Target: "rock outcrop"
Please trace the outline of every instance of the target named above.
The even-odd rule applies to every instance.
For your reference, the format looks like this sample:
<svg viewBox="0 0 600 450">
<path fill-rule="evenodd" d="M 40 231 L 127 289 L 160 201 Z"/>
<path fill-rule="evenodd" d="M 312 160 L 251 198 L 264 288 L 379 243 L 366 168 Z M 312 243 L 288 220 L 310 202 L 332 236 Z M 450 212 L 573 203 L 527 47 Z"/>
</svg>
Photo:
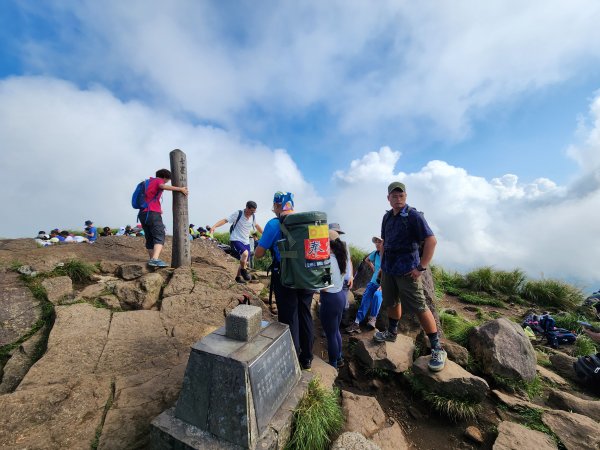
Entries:
<svg viewBox="0 0 600 450">
<path fill-rule="evenodd" d="M 568 450 L 598 450 L 600 447 L 600 424 L 586 416 L 579 414 L 563 411 L 546 411 L 542 416 L 543 423 L 549 427 L 551 431 L 555 433 Z"/>
<path fill-rule="evenodd" d="M 67 276 L 60 276 L 43 280 L 41 284 L 46 292 L 48 300 L 54 304 L 59 304 L 61 301 L 70 299 L 73 294 L 73 284 L 71 279 Z"/>
<path fill-rule="evenodd" d="M 373 340 L 373 333 L 364 333 L 352 338 L 356 343 L 355 354 L 358 359 L 367 367 L 394 371 L 399 373 L 408 370 L 412 365 L 415 346 L 414 339 L 399 333 L 395 342 L 390 342 L 378 343 Z"/>
<path fill-rule="evenodd" d="M 486 323 L 475 328 L 469 339 L 469 348 L 474 357 L 480 362 L 484 373 L 509 379 L 531 381 L 535 378 L 537 362 L 534 349 L 529 340 L 519 325 L 504 318 L 500 318 Z"/>
<path fill-rule="evenodd" d="M 498 426 L 498 436 L 493 446 L 493 450 L 522 450 L 530 448 L 534 448 L 537 450 L 556 450 L 558 447 L 549 436 L 539 431 L 532 430 L 516 423 L 506 421 L 502 421 Z"/>
</svg>

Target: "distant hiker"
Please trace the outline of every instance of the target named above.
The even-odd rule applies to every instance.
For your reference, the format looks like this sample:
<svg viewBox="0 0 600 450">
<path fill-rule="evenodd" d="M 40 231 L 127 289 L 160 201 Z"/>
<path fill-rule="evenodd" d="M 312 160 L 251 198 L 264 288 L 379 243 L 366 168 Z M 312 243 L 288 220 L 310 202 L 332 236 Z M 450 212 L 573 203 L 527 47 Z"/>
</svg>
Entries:
<svg viewBox="0 0 600 450">
<path fill-rule="evenodd" d="M 104 227 L 101 233 L 100 232 L 100 236 L 104 237 L 113 235 L 112 234 L 112 231 L 110 227 Z"/>
<path fill-rule="evenodd" d="M 189 227 L 189 233 L 191 237 L 191 239 L 196 239 L 200 237 L 200 232 L 194 229 L 195 225 L 194 224 L 190 224 Z"/>
<path fill-rule="evenodd" d="M 333 287 L 321 290 L 320 293 L 320 307 L 319 314 L 321 323 L 327 339 L 327 345 L 329 364 L 336 368 L 340 367 L 343 363 L 342 352 L 342 338 L 340 332 L 340 326 L 346 303 L 347 295 L 343 288 L 344 275 L 348 268 L 347 262 L 348 258 L 346 244 L 340 240 L 340 236 L 337 232 L 330 229 L 329 232 L 330 248 L 331 252 L 330 256 L 331 278 Z"/>
<path fill-rule="evenodd" d="M 345 331 L 350 334 L 362 332 L 359 325 L 368 314 L 368 328 L 372 330 L 375 328 L 376 319 L 380 309 L 382 301 L 382 293 L 380 283 L 380 278 L 381 254 L 383 246 L 383 242 L 381 238 L 377 236 L 372 238 L 372 242 L 375 244 L 376 250 L 372 252 L 364 258 L 364 262 L 372 268 L 373 274 L 362 296 L 360 306 L 353 324 L 350 325 Z"/>
<path fill-rule="evenodd" d="M 165 242 L 165 227 L 162 220 L 161 196 L 164 190 L 179 192 L 187 196 L 189 191 L 186 187 L 177 187 L 168 185 L 171 179 L 171 172 L 166 169 L 161 169 L 156 172 L 156 178 L 150 178 L 145 193 L 145 200 L 147 207 L 141 210 L 137 216 L 143 228 L 146 241 L 146 248 L 150 257 L 148 265 L 152 267 L 168 267 L 168 264 L 163 261 L 159 258 Z"/>
<path fill-rule="evenodd" d="M 303 289 L 294 289 L 283 286 L 280 279 L 280 270 L 281 258 L 276 242 L 283 238 L 280 226 L 282 218 L 294 213 L 294 207 L 293 194 L 289 192 L 283 193 L 279 191 L 274 194 L 273 203 L 273 211 L 276 216 L 267 223 L 257 246 L 254 257 L 259 259 L 265 256 L 268 249 L 273 257 L 272 276 L 271 281 L 277 305 L 279 322 L 289 325 L 297 355 L 301 366 L 305 370 L 310 370 L 313 357 L 313 325 L 311 311 L 312 300 L 314 291 Z"/>
<path fill-rule="evenodd" d="M 257 209 L 257 204 L 253 201 L 248 201 L 244 210 L 239 210 L 234 212 L 227 218 L 221 219 L 210 228 L 211 234 L 217 228 L 227 223 L 231 223 L 230 232 L 230 244 L 233 256 L 240 260 L 240 264 L 236 276 L 235 281 L 239 283 L 244 283 L 252 279 L 247 269 L 248 265 L 248 261 L 251 253 L 250 240 L 250 235 L 255 229 L 262 233 L 263 229 L 255 220 L 255 213 Z"/>
<path fill-rule="evenodd" d="M 90 243 L 94 243 L 96 241 L 98 236 L 97 231 L 97 227 L 93 226 L 93 222 L 90 220 L 86 220 L 85 223 L 86 228 L 85 231 L 85 238 L 86 236 L 88 242 Z"/>
<path fill-rule="evenodd" d="M 440 344 L 436 322 L 425 301 L 421 276 L 432 259 L 437 240 L 422 214 L 406 203 L 407 195 L 405 185 L 399 182 L 393 182 L 388 187 L 388 200 L 392 209 L 385 214 L 382 221 L 381 234 L 383 245 L 381 282 L 383 302 L 387 309 L 389 325 L 386 331 L 374 333 L 375 342 L 395 342 L 397 335 L 397 326 L 402 314 L 402 308 L 414 311 L 431 344 L 431 358 L 428 364 L 430 370 L 439 371 L 444 368 L 447 355 Z M 422 256 L 419 255 L 419 244 L 424 241 Z"/>
<path fill-rule="evenodd" d="M 346 300 L 344 312 L 342 322 L 344 326 L 348 325 L 349 319 L 349 309 L 350 305 L 349 300 L 349 290 L 352 288 L 354 279 L 353 275 L 354 273 L 351 259 L 351 255 L 350 250 L 348 244 L 344 241 L 343 241 L 346 247 L 347 259 L 347 269 L 344 277 L 343 284 L 343 289 L 346 295 Z M 340 227 L 339 223 L 330 223 L 328 226 L 330 230 L 336 231 L 340 235 L 346 234 Z"/>
</svg>

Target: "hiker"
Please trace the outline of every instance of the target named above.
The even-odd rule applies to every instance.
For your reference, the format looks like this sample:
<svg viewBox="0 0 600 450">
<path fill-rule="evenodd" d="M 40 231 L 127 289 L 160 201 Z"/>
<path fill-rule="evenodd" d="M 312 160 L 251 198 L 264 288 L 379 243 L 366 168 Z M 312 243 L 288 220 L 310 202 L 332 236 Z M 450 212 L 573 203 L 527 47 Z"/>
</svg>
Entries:
<svg viewBox="0 0 600 450">
<path fill-rule="evenodd" d="M 361 333 L 360 324 L 368 314 L 367 326 L 369 330 L 375 329 L 376 319 L 380 309 L 382 301 L 382 294 L 379 276 L 380 276 L 381 256 L 383 242 L 380 237 L 376 236 L 372 238 L 373 245 L 375 243 L 376 250 L 367 255 L 363 260 L 373 271 L 373 274 L 363 293 L 359 309 L 354 321 L 346 330 L 348 334 Z"/>
<path fill-rule="evenodd" d="M 190 224 L 189 227 L 189 233 L 191 237 L 192 240 L 200 237 L 200 232 L 195 230 L 195 226 L 194 224 Z"/>
<path fill-rule="evenodd" d="M 107 226 L 103 228 L 101 234 L 100 232 L 100 236 L 104 237 L 113 235 L 112 234 L 112 231 L 110 227 Z"/>
<path fill-rule="evenodd" d="M 348 257 L 347 245 L 340 239 L 340 235 L 335 230 L 329 229 L 331 280 L 333 287 L 321 290 L 320 293 L 320 308 L 319 313 L 321 324 L 327 339 L 327 345 L 329 364 L 337 369 L 342 366 L 344 362 L 342 356 L 342 338 L 340 332 L 340 326 L 346 303 L 347 296 L 347 292 L 343 289 L 345 274 L 349 267 L 347 263 Z"/>
<path fill-rule="evenodd" d="M 97 232 L 97 228 L 93 226 L 93 222 L 90 220 L 86 220 L 85 223 L 86 228 L 85 229 L 85 238 L 86 236 L 88 242 L 90 243 L 94 243 L 96 241 L 98 236 Z"/>
<path fill-rule="evenodd" d="M 160 254 L 163 248 L 165 241 L 165 227 L 162 220 L 161 196 L 164 190 L 179 192 L 187 196 L 189 192 L 187 187 L 181 187 L 171 186 L 167 184 L 171 179 L 171 172 L 166 169 L 161 169 L 156 172 L 156 178 L 150 178 L 145 193 L 145 200 L 147 207 L 139 211 L 138 217 L 143 229 L 146 243 L 145 245 L 150 258 L 147 264 L 152 267 L 168 267 L 168 264 L 160 259 Z"/>
<path fill-rule="evenodd" d="M 250 241 L 250 234 L 255 229 L 262 233 L 263 229 L 255 220 L 255 214 L 257 207 L 256 202 L 250 200 L 246 204 L 245 209 L 233 212 L 228 218 L 221 219 L 210 228 L 211 234 L 217 228 L 227 223 L 231 223 L 230 232 L 230 244 L 232 252 L 232 256 L 236 257 L 240 262 L 235 281 L 239 283 L 245 283 L 252 279 L 247 269 L 251 252 Z"/>
<path fill-rule="evenodd" d="M 347 261 L 347 265 L 348 269 L 345 274 L 343 281 L 343 289 L 346 294 L 346 300 L 344 312 L 342 319 L 343 326 L 347 326 L 349 321 L 349 309 L 350 305 L 348 292 L 352 288 L 354 279 L 353 274 L 354 273 L 351 258 L 351 254 L 348 245 L 345 241 L 341 241 L 346 245 Z M 330 223 L 328 226 L 330 230 L 336 231 L 340 235 L 346 234 L 340 227 L 339 223 Z"/>
<path fill-rule="evenodd" d="M 273 260 L 271 281 L 275 295 L 278 312 L 278 321 L 285 324 L 289 325 L 299 362 L 303 370 L 311 370 L 313 355 L 312 351 L 313 345 L 313 325 L 311 311 L 312 300 L 314 291 L 303 289 L 294 289 L 283 286 L 280 279 L 280 268 L 281 258 L 276 242 L 282 238 L 280 226 L 280 220 L 286 216 L 294 213 L 293 193 L 279 191 L 274 194 L 273 203 L 273 211 L 276 217 L 267 222 L 255 252 L 254 258 L 260 259 L 265 256 L 266 251 L 270 250 Z"/>
<path fill-rule="evenodd" d="M 381 235 L 383 242 L 383 249 L 381 267 L 381 281 L 383 304 L 387 307 L 388 327 L 384 332 L 379 331 L 374 334 L 374 341 L 379 342 L 396 342 L 397 326 L 402 314 L 402 309 L 414 311 L 431 344 L 431 358 L 428 364 L 429 370 L 440 371 L 444 368 L 447 355 L 440 344 L 436 322 L 425 301 L 421 276 L 432 259 L 437 240 L 422 214 L 406 203 L 407 195 L 405 185 L 399 182 L 393 182 L 388 187 L 388 200 L 392 209 L 385 214 L 382 220 Z M 422 257 L 419 254 L 419 245 L 423 241 Z"/>
</svg>

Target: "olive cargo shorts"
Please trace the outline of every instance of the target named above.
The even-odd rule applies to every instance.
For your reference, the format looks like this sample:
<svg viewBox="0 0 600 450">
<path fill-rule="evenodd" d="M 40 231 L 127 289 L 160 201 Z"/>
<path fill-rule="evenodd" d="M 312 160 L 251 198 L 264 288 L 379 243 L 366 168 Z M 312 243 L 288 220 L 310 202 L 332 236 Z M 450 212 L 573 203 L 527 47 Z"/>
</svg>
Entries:
<svg viewBox="0 0 600 450">
<path fill-rule="evenodd" d="M 384 272 L 382 275 L 381 285 L 382 289 L 383 306 L 388 307 L 394 307 L 400 303 L 402 307 L 403 311 L 418 313 L 426 312 L 429 309 L 426 302 L 423 290 L 423 286 L 421 276 L 416 281 L 409 275 L 392 275 Z"/>
</svg>

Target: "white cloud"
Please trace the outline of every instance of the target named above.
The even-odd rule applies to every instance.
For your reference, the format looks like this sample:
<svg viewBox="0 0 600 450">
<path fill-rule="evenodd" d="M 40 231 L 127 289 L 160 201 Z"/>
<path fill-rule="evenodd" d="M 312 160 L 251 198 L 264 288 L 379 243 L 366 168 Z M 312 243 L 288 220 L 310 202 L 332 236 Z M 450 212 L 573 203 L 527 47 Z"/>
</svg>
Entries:
<svg viewBox="0 0 600 450">
<path fill-rule="evenodd" d="M 0 155 L 0 165 L 3 169 L 7 209 L 0 224 L 0 237 L 33 236 L 39 229 L 62 228 L 82 228 L 84 219 L 93 219 L 97 225 L 121 226 L 135 221 L 136 211 L 130 207 L 131 195 L 138 181 L 153 175 L 158 168 L 169 167 L 169 152 L 176 147 L 187 153 L 190 220 L 198 224 L 210 224 L 244 206 L 246 200 L 253 199 L 259 204 L 257 219 L 263 223 L 272 217 L 270 210 L 273 193 L 279 189 L 295 192 L 298 206 L 304 209 L 322 209 L 322 200 L 312 186 L 306 181 L 289 155 L 283 150 L 272 150 L 262 145 L 246 143 L 222 130 L 203 126 L 193 126 L 135 102 L 123 103 L 101 88 L 83 91 L 66 82 L 45 78 L 15 78 L 0 81 L 0 139 L 3 149 Z M 166 225 L 171 223 L 171 195 L 167 192 L 163 205 Z"/>
<path fill-rule="evenodd" d="M 596 26 L 600 3 L 590 0 L 535 2 L 503 1 L 434 3 L 346 1 L 254 4 L 237 4 L 230 9 L 221 3 L 140 1 L 123 2 L 115 0 L 103 2 L 54 3 L 30 12 L 56 21 L 63 43 L 27 41 L 21 50 L 28 68 L 78 80 L 91 78 L 135 94 L 152 96 L 155 102 L 233 127 L 241 125 L 255 105 L 271 113 L 294 114 L 297 110 L 318 104 L 336 116 L 346 134 L 366 131 L 376 135 L 382 127 L 410 127 L 410 123 L 425 126 L 430 137 L 460 139 L 469 129 L 471 116 L 490 105 L 509 101 L 522 93 L 556 84 L 577 75 L 582 67 L 598 66 L 600 59 L 600 27 Z M 80 23 L 65 26 L 74 17 Z"/>
<path fill-rule="evenodd" d="M 545 276 L 581 282 L 586 288 L 593 288 L 589 284 L 598 280 L 595 248 L 600 249 L 600 236 L 598 232 L 600 195 L 600 188 L 582 197 L 566 196 L 567 187 L 558 186 L 550 180 L 542 179 L 529 183 L 521 183 L 516 175 L 505 175 L 490 181 L 471 175 L 464 169 L 452 166 L 442 161 L 432 161 L 417 172 L 411 173 L 396 170 L 397 157 L 387 168 L 377 168 L 382 173 L 392 174 L 381 179 L 365 179 L 353 175 L 360 172 L 361 161 L 353 161 L 349 170 L 337 174 L 337 178 L 345 180 L 336 194 L 337 201 L 330 209 L 331 220 L 339 222 L 347 233 L 348 240 L 366 249 L 371 248 L 370 237 L 379 234 L 383 214 L 389 207 L 386 198 L 386 187 L 389 182 L 399 180 L 406 184 L 409 204 L 423 211 L 438 240 L 434 263 L 463 271 L 486 265 L 508 270 L 520 267 L 533 277 Z M 361 160 L 368 169 L 370 162 L 384 159 L 387 154 L 399 154 L 383 147 L 375 156 L 371 153 Z"/>
</svg>

